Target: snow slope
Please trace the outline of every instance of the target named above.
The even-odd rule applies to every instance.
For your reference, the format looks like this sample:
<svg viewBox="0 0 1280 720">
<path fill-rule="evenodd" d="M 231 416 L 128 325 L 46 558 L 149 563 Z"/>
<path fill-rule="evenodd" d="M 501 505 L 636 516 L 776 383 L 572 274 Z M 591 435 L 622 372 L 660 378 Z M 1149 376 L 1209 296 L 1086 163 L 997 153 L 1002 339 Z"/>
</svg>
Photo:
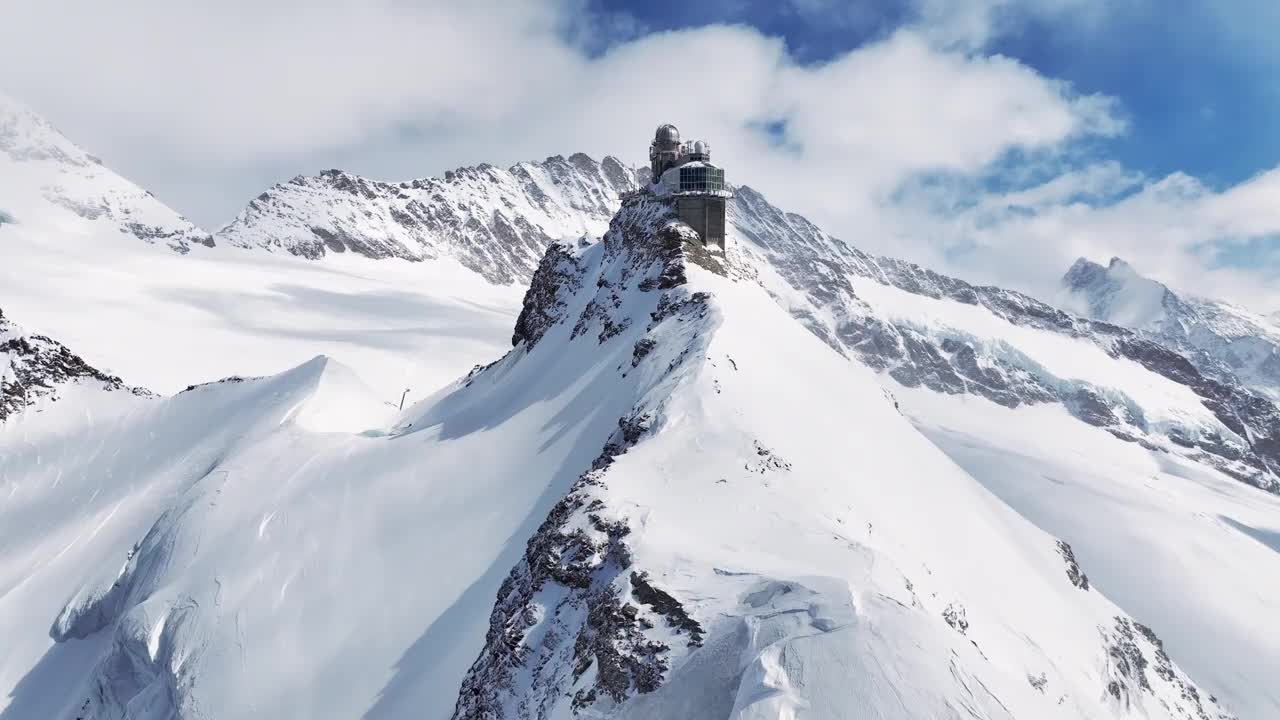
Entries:
<svg viewBox="0 0 1280 720">
<path fill-rule="evenodd" d="M 0 308 L 30 331 L 66 342 L 92 367 L 162 393 L 176 392 L 190 384 L 229 375 L 257 376 L 274 373 L 322 353 L 341 358 L 357 369 L 385 400 L 398 403 L 406 387 L 418 398 L 503 351 L 522 294 L 518 287 L 499 287 L 447 257 L 426 264 L 396 260 L 377 264 L 363 257 L 330 257 L 323 265 L 219 244 L 143 190 L 107 169 L 38 116 L 15 101 L 0 96 L 0 218 L 0 281 Z"/>
<path fill-rule="evenodd" d="M 1082 258 L 1076 262 L 1063 278 L 1063 305 L 1089 317 L 1142 331 L 1191 356 L 1203 356 L 1203 362 L 1222 365 L 1222 372 L 1237 375 L 1243 383 L 1275 400 L 1280 400 L 1280 322 L 1225 302 L 1201 298 L 1180 296 L 1162 284 L 1141 275 L 1121 259 L 1114 257 L 1106 268 Z"/>
<path fill-rule="evenodd" d="M 730 280 L 722 263 L 684 248 L 688 232 L 662 203 L 632 195 L 602 242 L 549 249 L 525 298 L 511 353 L 391 421 L 346 369 L 322 356 L 278 376 L 206 385 L 94 415 L 40 413 L 0 427 L 0 532 L 15 551 L 0 558 L 0 633 L 14 642 L 0 663 L 4 718 L 495 717 L 842 717 L 1227 717 L 1163 652 L 1159 640 L 1089 583 L 1071 551 L 991 494 L 899 414 L 872 372 L 840 356 L 799 324 L 755 283 Z M 1232 517 L 1256 523 L 1256 512 L 1231 506 Z"/>
<path fill-rule="evenodd" d="M 1149 451 L 1074 420 L 1064 410 L 1049 405 L 1007 409 L 984 399 L 911 390 L 897 392 L 903 411 L 946 453 L 1005 502 L 1045 530 L 1068 541 L 1093 584 L 1160 635 L 1167 650 L 1198 681 L 1222 698 L 1243 718 L 1280 717 L 1280 695 L 1273 680 L 1280 671 L 1280 632 L 1272 624 L 1280 594 L 1280 574 L 1276 566 L 1280 543 L 1280 501 L 1178 457 Z"/>
</svg>

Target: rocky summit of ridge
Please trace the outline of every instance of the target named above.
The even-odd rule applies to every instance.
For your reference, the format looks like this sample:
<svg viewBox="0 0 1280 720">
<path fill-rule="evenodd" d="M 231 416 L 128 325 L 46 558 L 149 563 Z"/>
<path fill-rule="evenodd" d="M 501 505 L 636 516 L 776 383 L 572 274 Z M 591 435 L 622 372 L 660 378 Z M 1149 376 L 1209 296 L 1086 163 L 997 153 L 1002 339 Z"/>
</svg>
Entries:
<svg viewBox="0 0 1280 720">
<path fill-rule="evenodd" d="M 546 247 L 554 241 L 601 234 L 618 206 L 621 195 L 638 187 L 635 173 L 612 156 L 599 161 L 580 153 L 565 157 L 556 155 L 541 162 L 522 162 L 505 169 L 486 164 L 452 170 L 439 177 L 392 183 L 373 180 L 333 169 L 312 177 L 299 176 L 262 192 L 238 217 L 216 234 L 218 239 L 234 246 L 282 251 L 313 259 L 329 253 L 351 252 L 370 257 L 421 260 L 450 257 L 495 283 L 507 284 L 526 280 L 537 266 Z"/>
</svg>

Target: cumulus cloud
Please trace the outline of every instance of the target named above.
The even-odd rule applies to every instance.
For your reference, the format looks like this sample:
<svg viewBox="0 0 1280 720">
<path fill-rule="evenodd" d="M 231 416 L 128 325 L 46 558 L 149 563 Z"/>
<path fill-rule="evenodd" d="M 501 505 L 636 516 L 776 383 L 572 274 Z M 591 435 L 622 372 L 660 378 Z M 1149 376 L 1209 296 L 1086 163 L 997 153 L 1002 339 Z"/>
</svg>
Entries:
<svg viewBox="0 0 1280 720">
<path fill-rule="evenodd" d="M 641 163 L 654 125 L 673 120 L 688 134 L 708 138 L 734 181 L 755 185 L 783 207 L 805 213 L 841 236 L 872 251 L 898 254 L 982 279 L 1015 278 L 1027 289 L 1044 291 L 1051 264 L 1111 247 L 1141 266 L 1154 247 L 1123 235 L 1149 216 L 1163 189 L 1116 166 L 1080 160 L 1080 140 L 1124 132 L 1123 110 L 1112 99 L 1080 92 L 1009 58 L 983 53 L 983 44 L 1019 16 L 1092 18 L 1106 5 L 1098 0 L 916 0 L 916 18 L 885 36 L 821 64 L 799 62 L 782 41 L 743 25 L 716 25 L 672 32 L 649 33 L 625 15 L 590 14 L 583 0 L 432 2 L 386 0 L 173 2 L 169 0 L 53 0 L 10 8 L 0 29 L 0 87 L 35 106 L 86 147 L 207 227 L 227 220 L 266 183 L 332 166 L 390 179 L 424 176 L 463 164 L 511 162 L 579 151 Z M 1263 217 L 1256 192 L 1244 187 L 1219 194 L 1202 188 L 1175 204 L 1214 236 L 1179 235 L 1179 253 L 1207 263 L 1204 243 L 1245 242 L 1252 227 L 1220 219 L 1235 208 Z M 1053 250 L 1035 255 L 1036 273 L 1016 270 L 1032 256 L 1014 238 L 1031 233 Z"/>
</svg>

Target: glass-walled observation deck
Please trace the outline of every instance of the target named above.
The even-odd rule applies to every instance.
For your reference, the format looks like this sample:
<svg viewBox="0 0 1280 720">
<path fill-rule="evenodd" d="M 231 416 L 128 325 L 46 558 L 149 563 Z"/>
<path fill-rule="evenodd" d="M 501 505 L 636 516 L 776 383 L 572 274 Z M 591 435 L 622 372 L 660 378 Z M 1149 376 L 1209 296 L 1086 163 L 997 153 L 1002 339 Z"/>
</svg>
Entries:
<svg viewBox="0 0 1280 720">
<path fill-rule="evenodd" d="M 724 173 L 723 169 L 716 167 L 699 163 L 699 164 L 679 168 L 679 177 L 678 192 L 696 192 L 717 193 L 725 191 Z"/>
</svg>

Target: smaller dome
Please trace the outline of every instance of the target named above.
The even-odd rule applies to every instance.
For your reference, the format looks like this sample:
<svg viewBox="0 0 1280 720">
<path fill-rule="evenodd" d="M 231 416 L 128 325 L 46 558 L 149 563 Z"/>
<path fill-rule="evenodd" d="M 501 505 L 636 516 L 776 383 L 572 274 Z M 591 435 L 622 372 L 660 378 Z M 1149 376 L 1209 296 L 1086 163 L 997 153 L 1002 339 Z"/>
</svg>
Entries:
<svg viewBox="0 0 1280 720">
<path fill-rule="evenodd" d="M 673 124 L 663 124 L 656 129 L 655 136 L 655 142 L 662 144 L 680 144 L 680 135 L 678 130 Z"/>
<path fill-rule="evenodd" d="M 699 140 L 694 143 L 693 152 L 699 155 L 705 155 L 709 154 L 709 146 L 705 141 Z"/>
</svg>

